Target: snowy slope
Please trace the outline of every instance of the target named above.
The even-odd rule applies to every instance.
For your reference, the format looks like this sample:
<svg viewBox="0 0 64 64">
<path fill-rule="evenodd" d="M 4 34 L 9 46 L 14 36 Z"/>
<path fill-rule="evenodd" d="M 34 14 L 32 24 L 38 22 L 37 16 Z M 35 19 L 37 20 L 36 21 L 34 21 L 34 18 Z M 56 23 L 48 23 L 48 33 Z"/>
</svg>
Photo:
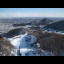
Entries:
<svg viewBox="0 0 64 64">
<path fill-rule="evenodd" d="M 20 43 L 20 42 L 27 34 L 23 35 L 16 36 L 12 38 L 7 39 L 11 42 L 11 44 L 17 49 L 19 49 Z"/>
<path fill-rule="evenodd" d="M 15 48 L 16 48 L 14 53 L 16 57 L 17 56 L 46 56 L 53 55 L 48 53 L 50 52 L 44 52 L 43 50 L 39 49 L 40 45 L 36 43 L 37 39 L 35 36 L 31 35 L 28 35 L 27 33 L 23 35 L 14 36 L 16 37 L 10 38 L 8 39 Z"/>
<path fill-rule="evenodd" d="M 16 49 L 16 54 L 19 53 L 19 50 L 22 56 L 28 55 L 29 56 L 35 56 L 31 53 L 35 50 L 32 48 L 34 44 L 36 41 L 36 37 L 32 35 L 28 35 L 26 32 L 26 34 L 13 37 L 14 38 L 10 38 L 8 39 L 11 43 Z M 29 52 L 29 53 L 28 54 L 28 52 Z"/>
</svg>

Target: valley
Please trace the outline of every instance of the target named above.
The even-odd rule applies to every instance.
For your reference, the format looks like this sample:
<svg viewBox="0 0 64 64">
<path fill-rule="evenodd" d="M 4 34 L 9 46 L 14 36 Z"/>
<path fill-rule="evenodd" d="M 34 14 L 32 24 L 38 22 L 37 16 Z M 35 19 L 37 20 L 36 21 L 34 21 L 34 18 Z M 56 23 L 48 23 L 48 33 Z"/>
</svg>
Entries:
<svg viewBox="0 0 64 64">
<path fill-rule="evenodd" d="M 17 56 L 64 56 L 64 18 L 58 18 L 60 19 L 54 18 L 38 18 L 34 17 L 36 18 L 14 18 L 0 19 L 0 42 L 1 46 L 0 45 L 1 49 L 0 47 L 1 51 L 0 50 L 1 56 L 3 55 L 5 56 L 8 54 L 6 53 L 7 51 L 10 53 L 8 55 Z M 10 48 L 11 46 L 12 48 L 10 52 L 8 50 L 7 49 L 5 53 L 4 51 L 5 49 L 8 45 L 9 43 Z M 5 46 L 5 48 L 3 48 L 2 49 L 3 44 L 4 44 Z M 2 40 L 4 42 L 2 45 L 1 42 L 2 44 Z M 7 46 L 6 43 L 8 43 Z"/>
</svg>

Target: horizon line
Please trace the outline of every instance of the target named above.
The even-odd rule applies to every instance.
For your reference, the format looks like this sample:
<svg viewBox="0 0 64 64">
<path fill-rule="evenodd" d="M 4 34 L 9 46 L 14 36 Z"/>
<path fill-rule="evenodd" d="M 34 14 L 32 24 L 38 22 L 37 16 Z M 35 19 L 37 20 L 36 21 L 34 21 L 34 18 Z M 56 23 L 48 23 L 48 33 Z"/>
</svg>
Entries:
<svg viewBox="0 0 64 64">
<path fill-rule="evenodd" d="M 36 16 L 32 17 L 27 16 L 25 17 L 15 17 L 11 16 L 13 17 L 0 17 L 1 18 L 64 18 L 64 17 L 47 17 L 41 16 L 43 17 L 36 17 L 38 16 L 34 17 Z"/>
</svg>

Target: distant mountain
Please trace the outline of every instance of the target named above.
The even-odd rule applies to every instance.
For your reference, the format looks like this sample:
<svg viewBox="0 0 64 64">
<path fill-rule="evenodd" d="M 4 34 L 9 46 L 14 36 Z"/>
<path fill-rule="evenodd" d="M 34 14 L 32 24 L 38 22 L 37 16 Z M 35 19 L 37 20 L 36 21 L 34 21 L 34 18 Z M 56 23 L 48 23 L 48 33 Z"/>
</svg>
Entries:
<svg viewBox="0 0 64 64">
<path fill-rule="evenodd" d="M 18 26 L 31 25 L 47 25 L 61 20 L 64 20 L 64 18 L 45 18 L 41 17 L 43 18 L 39 18 L 33 17 L 35 18 L 12 18 L 8 19 L 10 18 L 4 19 L 0 19 L 0 25 L 4 24 L 7 25 L 12 25 L 15 26 L 13 27 Z"/>
<path fill-rule="evenodd" d="M 37 17 L 32 18 L 28 17 L 30 18 L 6 18 L 8 19 L 2 18 L 4 19 L 0 18 L 0 23 L 6 24 L 10 24 L 8 23 L 12 24 L 16 24 L 20 25 L 18 24 L 23 25 L 21 24 L 27 25 L 25 24 L 30 25 L 35 25 L 33 24 L 38 25 L 40 25 L 38 24 L 43 25 L 47 25 L 53 22 L 58 22 L 56 21 L 64 20 L 64 18 L 50 18 L 46 17 L 48 18 L 41 17 L 37 18 L 39 17 L 35 18 Z"/>
<path fill-rule="evenodd" d="M 48 25 L 43 28 L 45 29 L 52 29 L 53 30 L 64 31 L 64 20 L 62 20 L 57 22 L 56 22 Z"/>
<path fill-rule="evenodd" d="M 47 25 L 52 23 L 53 21 L 47 18 L 45 18 L 41 20 L 40 24 Z"/>
<path fill-rule="evenodd" d="M 36 20 L 32 21 L 32 24 L 39 25 L 47 25 L 52 23 L 53 21 L 47 18 L 43 18 L 45 19 L 34 19 Z"/>
</svg>

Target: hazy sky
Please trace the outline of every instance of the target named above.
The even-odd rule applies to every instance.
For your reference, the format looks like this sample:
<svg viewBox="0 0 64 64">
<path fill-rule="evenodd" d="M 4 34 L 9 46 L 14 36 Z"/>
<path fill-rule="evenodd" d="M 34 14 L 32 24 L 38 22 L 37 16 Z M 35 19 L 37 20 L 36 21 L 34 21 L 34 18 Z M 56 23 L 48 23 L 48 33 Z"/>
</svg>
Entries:
<svg viewBox="0 0 64 64">
<path fill-rule="evenodd" d="M 0 8 L 0 17 L 64 17 L 64 8 Z"/>
</svg>

